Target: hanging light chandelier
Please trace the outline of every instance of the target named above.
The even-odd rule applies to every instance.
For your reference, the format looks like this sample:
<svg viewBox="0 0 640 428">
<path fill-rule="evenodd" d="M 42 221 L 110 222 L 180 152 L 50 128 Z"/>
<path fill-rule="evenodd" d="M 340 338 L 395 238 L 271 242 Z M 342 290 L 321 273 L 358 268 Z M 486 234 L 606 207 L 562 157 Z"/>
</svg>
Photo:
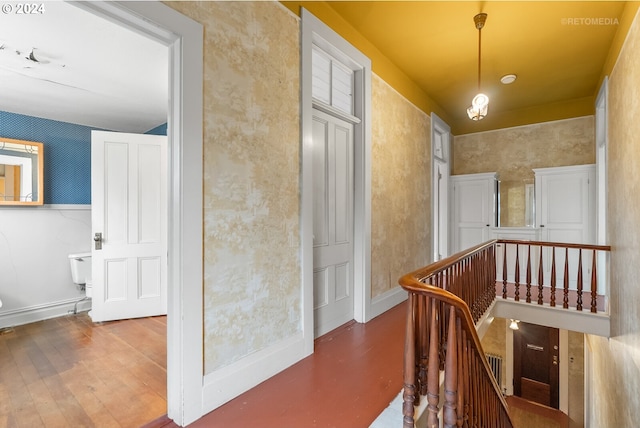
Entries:
<svg viewBox="0 0 640 428">
<path fill-rule="evenodd" d="M 487 115 L 489 100 L 488 96 L 481 92 L 481 31 L 485 24 L 487 16 L 487 13 L 481 13 L 474 16 L 474 20 L 475 26 L 478 31 L 478 94 L 473 98 L 471 106 L 467 108 L 467 113 L 470 119 L 477 121 L 482 119 Z"/>
</svg>

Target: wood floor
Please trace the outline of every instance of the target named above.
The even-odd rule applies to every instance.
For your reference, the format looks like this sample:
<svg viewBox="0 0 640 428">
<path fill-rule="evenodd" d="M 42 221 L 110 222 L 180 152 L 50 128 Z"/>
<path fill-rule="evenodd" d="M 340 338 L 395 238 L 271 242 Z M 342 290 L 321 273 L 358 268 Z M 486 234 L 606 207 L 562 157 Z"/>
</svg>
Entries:
<svg viewBox="0 0 640 428">
<path fill-rule="evenodd" d="M 315 353 L 298 363 L 210 413 L 188 427 L 193 428 L 252 427 L 269 428 L 305 428 L 320 427 L 351 428 L 368 427 L 400 391 L 402 383 L 402 366 L 404 339 L 405 305 L 401 304 L 366 324 L 351 322 L 315 340 Z M 177 427 L 172 422 L 161 419 L 148 427 Z"/>
<path fill-rule="evenodd" d="M 138 427 L 166 413 L 166 317 L 158 317 L 93 324 L 85 312 L 8 329 L 0 330 L 0 427 L 100 427 Z"/>
<path fill-rule="evenodd" d="M 168 428 L 177 426 L 166 417 L 166 316 L 93 324 L 85 313 L 81 313 L 0 331 L 0 427 L 73 427 Z M 191 428 L 245 427 L 276 428 L 310 428 L 314 427 L 353 428 L 367 428 L 398 394 L 402 384 L 402 360 L 404 340 L 405 304 L 401 304 L 366 324 L 349 323 L 316 340 L 314 354 L 217 409 L 190 425 Z M 547 419 L 535 419 L 536 408 L 519 405 L 517 428 L 563 427 L 567 425 L 525 424 L 521 421 L 547 423 Z M 548 414 L 538 412 L 542 418 L 551 418 Z"/>
<path fill-rule="evenodd" d="M 558 410 L 536 403 L 514 396 L 508 396 L 507 401 L 514 426 L 514 428 L 569 428 L 570 424 L 570 420 L 567 415 Z"/>
</svg>

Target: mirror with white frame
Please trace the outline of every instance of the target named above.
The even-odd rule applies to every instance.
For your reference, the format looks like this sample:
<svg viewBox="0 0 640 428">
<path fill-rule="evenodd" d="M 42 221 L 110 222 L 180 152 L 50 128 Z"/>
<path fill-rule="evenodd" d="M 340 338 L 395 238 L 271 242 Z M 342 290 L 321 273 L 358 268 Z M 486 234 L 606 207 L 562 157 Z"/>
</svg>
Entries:
<svg viewBox="0 0 640 428">
<path fill-rule="evenodd" d="M 44 201 L 43 192 L 44 185 L 43 162 L 43 144 L 39 142 L 25 141 L 0 137 L 0 205 L 43 205 Z"/>
</svg>

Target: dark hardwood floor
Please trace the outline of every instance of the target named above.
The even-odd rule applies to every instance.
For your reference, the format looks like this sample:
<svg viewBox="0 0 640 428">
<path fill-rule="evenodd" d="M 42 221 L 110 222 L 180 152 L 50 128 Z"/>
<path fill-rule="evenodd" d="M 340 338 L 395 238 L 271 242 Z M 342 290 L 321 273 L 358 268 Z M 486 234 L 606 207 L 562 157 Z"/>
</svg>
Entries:
<svg viewBox="0 0 640 428">
<path fill-rule="evenodd" d="M 85 312 L 30 324 L 0 330 L 0 427 L 138 427 L 166 413 L 166 317 L 158 317 L 93 324 Z"/>
</svg>

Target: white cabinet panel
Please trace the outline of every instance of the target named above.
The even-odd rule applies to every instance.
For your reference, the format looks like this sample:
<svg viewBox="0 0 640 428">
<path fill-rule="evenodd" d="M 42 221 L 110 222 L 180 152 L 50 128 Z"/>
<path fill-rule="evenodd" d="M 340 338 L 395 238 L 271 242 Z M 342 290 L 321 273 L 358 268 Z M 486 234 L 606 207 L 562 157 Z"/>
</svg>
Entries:
<svg viewBox="0 0 640 428">
<path fill-rule="evenodd" d="M 540 229 L 542 241 L 569 243 L 591 244 L 595 243 L 595 165 L 580 165 L 576 166 L 535 169 L 536 203 L 536 223 Z M 579 258 L 578 250 L 569 249 L 568 254 L 569 282 L 569 289 L 576 289 Z M 551 269 L 553 258 L 550 248 L 544 248 L 543 253 L 545 284 L 549 284 L 551 280 Z M 565 251 L 555 251 L 556 279 L 560 284 L 564 274 Z M 584 255 L 582 262 L 583 278 L 588 279 L 591 274 L 591 260 L 589 255 Z"/>
<path fill-rule="evenodd" d="M 489 240 L 489 229 L 496 226 L 497 177 L 495 173 L 482 173 L 451 176 L 451 187 L 453 191 L 453 253 L 455 253 Z"/>
</svg>

